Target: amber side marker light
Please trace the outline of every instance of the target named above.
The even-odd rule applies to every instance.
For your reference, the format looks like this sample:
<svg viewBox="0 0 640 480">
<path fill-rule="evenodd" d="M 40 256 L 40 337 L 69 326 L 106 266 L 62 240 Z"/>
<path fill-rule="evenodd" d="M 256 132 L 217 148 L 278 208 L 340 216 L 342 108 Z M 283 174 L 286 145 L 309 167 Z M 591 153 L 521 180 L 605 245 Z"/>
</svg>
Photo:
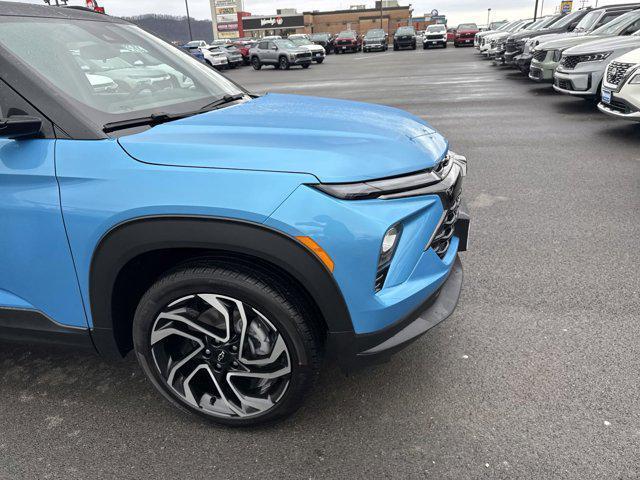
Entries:
<svg viewBox="0 0 640 480">
<path fill-rule="evenodd" d="M 305 236 L 297 236 L 296 238 L 299 242 L 303 244 L 315 254 L 325 265 L 333 274 L 334 268 L 334 263 L 330 257 L 312 238 Z"/>
</svg>

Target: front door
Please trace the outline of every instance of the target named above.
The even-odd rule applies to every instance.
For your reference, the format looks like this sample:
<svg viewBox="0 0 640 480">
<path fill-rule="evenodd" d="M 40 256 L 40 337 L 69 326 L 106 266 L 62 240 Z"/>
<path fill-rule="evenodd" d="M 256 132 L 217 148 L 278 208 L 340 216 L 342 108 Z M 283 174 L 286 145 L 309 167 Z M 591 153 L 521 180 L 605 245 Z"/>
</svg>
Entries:
<svg viewBox="0 0 640 480">
<path fill-rule="evenodd" d="M 55 169 L 55 140 L 51 138 L 16 140 L 2 138 L 2 127 L 0 129 L 0 335 L 20 335 L 20 330 L 31 331 L 44 330 L 56 333 L 65 333 L 65 328 L 86 329 L 87 325 L 74 266 L 61 212 L 59 192 Z M 42 117 L 42 115 L 13 91 L 7 84 L 0 80 L 0 120 L 15 115 L 29 115 Z M 45 121 L 43 130 L 52 132 L 51 125 Z"/>
</svg>

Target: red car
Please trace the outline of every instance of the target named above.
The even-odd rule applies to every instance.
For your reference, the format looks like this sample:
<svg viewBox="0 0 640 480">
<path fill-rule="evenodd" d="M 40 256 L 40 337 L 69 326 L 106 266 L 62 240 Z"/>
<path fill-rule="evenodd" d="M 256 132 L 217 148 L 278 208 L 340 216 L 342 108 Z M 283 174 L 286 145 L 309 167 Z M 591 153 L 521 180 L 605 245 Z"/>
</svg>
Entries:
<svg viewBox="0 0 640 480">
<path fill-rule="evenodd" d="M 257 43 L 253 41 L 241 41 L 243 40 L 236 42 L 233 45 L 237 47 L 241 54 L 243 58 L 243 62 L 246 66 L 250 64 L 250 59 L 249 50 Z"/>
<path fill-rule="evenodd" d="M 468 23 L 466 24 L 460 24 L 455 31 L 453 42 L 455 47 L 465 46 L 463 45 L 473 46 L 474 42 L 475 35 L 480 31 L 477 25 L 473 23 Z"/>
<path fill-rule="evenodd" d="M 336 37 L 333 44 L 335 53 L 356 52 L 361 51 L 362 47 L 362 39 L 356 32 L 351 30 L 347 30 L 339 33 Z"/>
</svg>

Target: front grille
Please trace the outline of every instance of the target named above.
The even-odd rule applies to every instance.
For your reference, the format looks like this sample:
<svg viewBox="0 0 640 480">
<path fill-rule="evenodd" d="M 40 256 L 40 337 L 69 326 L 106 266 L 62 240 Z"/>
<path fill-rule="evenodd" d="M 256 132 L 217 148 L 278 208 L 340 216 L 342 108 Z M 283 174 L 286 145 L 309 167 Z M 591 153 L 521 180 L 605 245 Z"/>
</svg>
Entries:
<svg viewBox="0 0 640 480">
<path fill-rule="evenodd" d="M 507 41 L 506 46 L 506 53 L 513 53 L 517 50 L 515 41 L 510 39 L 510 40 Z"/>
<path fill-rule="evenodd" d="M 428 35 L 426 36 L 427 40 L 439 40 L 443 38 L 443 35 L 441 34 L 436 34 L 432 35 Z"/>
<path fill-rule="evenodd" d="M 351 40 L 339 40 L 335 43 L 338 45 L 350 45 L 354 42 Z"/>
<path fill-rule="evenodd" d="M 555 81 L 555 85 L 559 88 L 565 90 L 573 90 L 573 86 L 571 81 L 563 79 L 556 78 Z"/>
<path fill-rule="evenodd" d="M 634 64 L 617 62 L 613 61 L 609 66 L 607 72 L 607 83 L 611 84 L 616 86 L 620 84 L 623 79 L 630 68 L 634 66 Z"/>
<path fill-rule="evenodd" d="M 296 58 L 298 59 L 302 59 L 309 58 L 309 60 L 312 56 L 311 52 L 306 52 L 308 53 L 300 53 L 296 54 Z"/>
<path fill-rule="evenodd" d="M 459 212 L 461 201 L 461 189 L 456 185 L 452 190 L 451 195 L 449 198 L 450 206 L 444 213 L 442 222 L 435 235 L 434 236 L 430 246 L 440 258 L 444 258 L 448 252 L 452 238 L 455 232 L 455 226 L 459 216 Z"/>
<path fill-rule="evenodd" d="M 537 61 L 542 62 L 546 59 L 547 55 L 547 51 L 545 50 L 535 50 L 533 54 L 533 59 Z"/>
<path fill-rule="evenodd" d="M 461 33 L 460 35 L 459 33 L 459 38 L 474 38 L 475 36 L 475 34 L 473 33 Z"/>
<path fill-rule="evenodd" d="M 581 56 L 577 55 L 573 55 L 575 56 L 564 56 L 561 63 L 564 68 L 569 69 L 573 69 L 579 64 L 581 60 Z"/>
</svg>

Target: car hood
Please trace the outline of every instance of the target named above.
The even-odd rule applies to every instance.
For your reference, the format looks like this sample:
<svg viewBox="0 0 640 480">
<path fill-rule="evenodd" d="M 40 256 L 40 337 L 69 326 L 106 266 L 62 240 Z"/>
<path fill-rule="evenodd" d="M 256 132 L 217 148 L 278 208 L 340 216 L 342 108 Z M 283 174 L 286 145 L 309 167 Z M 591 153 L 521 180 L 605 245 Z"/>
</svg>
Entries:
<svg viewBox="0 0 640 480">
<path fill-rule="evenodd" d="M 636 64 L 640 63 L 640 48 L 631 51 L 621 56 L 617 59 L 620 62 Z"/>
<path fill-rule="evenodd" d="M 384 106 L 323 98 L 291 95 L 269 94 L 263 97 L 237 105 L 157 126 L 141 133 L 119 138 L 120 145 L 134 158 L 145 163 L 191 167 L 221 168 L 304 173 L 313 175 L 323 182 L 349 182 L 374 179 L 406 174 L 435 166 L 447 152 L 448 145 L 445 139 L 424 121 L 404 111 Z"/>
<path fill-rule="evenodd" d="M 472 29 L 469 29 L 465 30 L 457 30 L 457 33 L 460 34 L 460 33 L 467 34 L 474 34 L 479 33 L 479 30 Z"/>
<path fill-rule="evenodd" d="M 593 42 L 604 39 L 611 38 L 613 37 L 608 36 L 582 35 L 584 36 L 579 36 L 565 37 L 558 39 L 540 43 L 539 48 L 547 50 L 564 50 L 579 45 Z"/>
<path fill-rule="evenodd" d="M 614 51 L 622 49 L 629 49 L 637 47 L 640 47 L 640 36 L 617 36 L 594 41 L 573 47 L 565 51 L 566 54 L 571 55 L 593 53 L 605 51 Z"/>
<path fill-rule="evenodd" d="M 587 35 L 589 32 L 582 32 L 578 33 L 574 32 L 565 32 L 563 33 L 544 33 L 535 37 L 538 45 L 539 44 L 559 40 L 573 38 L 580 38 Z"/>
</svg>

